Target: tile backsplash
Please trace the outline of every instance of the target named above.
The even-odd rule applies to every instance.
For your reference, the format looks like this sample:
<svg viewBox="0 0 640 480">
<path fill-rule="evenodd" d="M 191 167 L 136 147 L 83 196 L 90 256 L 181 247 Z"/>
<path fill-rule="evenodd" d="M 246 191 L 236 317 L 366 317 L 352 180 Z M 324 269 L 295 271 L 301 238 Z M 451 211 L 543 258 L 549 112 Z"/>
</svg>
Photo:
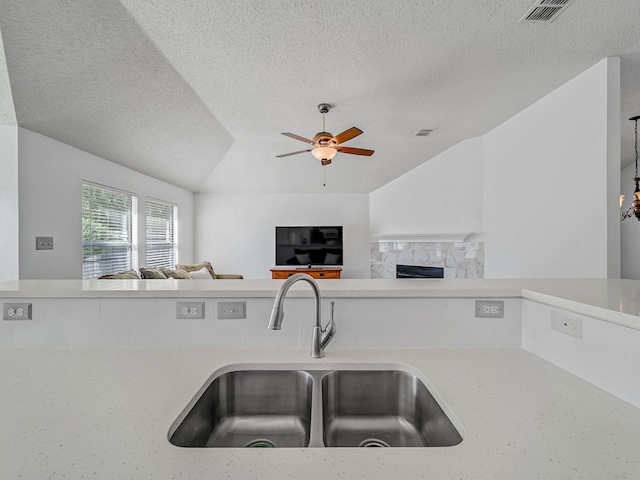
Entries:
<svg viewBox="0 0 640 480">
<path fill-rule="evenodd" d="M 0 321 L 0 348 L 289 348 L 310 348 L 314 309 L 312 298 L 288 298 L 284 305 L 286 315 L 280 332 L 267 329 L 273 298 L 244 298 L 247 319 L 221 319 L 216 316 L 218 302 L 238 301 L 238 298 L 192 298 L 188 300 L 204 303 L 205 319 L 176 319 L 176 304 L 185 298 L 127 299 L 30 299 L 33 306 L 33 321 Z M 521 343 L 521 299 L 505 299 L 505 319 L 475 319 L 474 299 L 436 298 L 336 298 L 335 303 L 335 318 L 338 332 L 329 348 L 518 347 Z M 324 323 L 328 322 L 330 298 L 324 298 L 321 305 Z"/>
<path fill-rule="evenodd" d="M 584 331 L 583 339 L 577 339 L 551 329 L 552 317 L 557 308 L 518 298 L 504 298 L 504 318 L 476 318 L 474 298 L 336 298 L 335 315 L 338 333 L 327 349 L 370 348 L 514 348 L 521 347 L 640 407 L 640 390 L 637 379 L 640 374 L 639 331 L 573 313 L 562 313 L 582 320 Z M 314 306 L 312 298 L 289 298 L 284 302 L 286 316 L 280 331 L 267 330 L 267 326 L 273 298 L 242 298 L 246 303 L 246 319 L 221 319 L 216 316 L 218 302 L 240 301 L 238 298 L 188 298 L 205 304 L 205 319 L 176 319 L 176 304 L 185 298 L 95 299 L 54 299 L 32 298 L 33 321 L 0 320 L 0 348 L 310 348 Z M 324 321 L 327 322 L 330 298 L 324 298 L 321 305 Z M 6 299 L 7 302 L 24 302 L 24 299 Z"/>
</svg>

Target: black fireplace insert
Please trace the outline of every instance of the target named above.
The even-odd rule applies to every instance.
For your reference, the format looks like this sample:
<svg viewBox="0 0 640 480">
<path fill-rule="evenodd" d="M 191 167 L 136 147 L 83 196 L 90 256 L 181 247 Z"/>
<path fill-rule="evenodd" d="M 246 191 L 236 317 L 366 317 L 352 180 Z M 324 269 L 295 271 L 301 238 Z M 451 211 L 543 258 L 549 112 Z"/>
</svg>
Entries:
<svg viewBox="0 0 640 480">
<path fill-rule="evenodd" d="M 406 265 L 396 264 L 396 278 L 444 278 L 444 268 L 440 267 L 422 266 Z"/>
</svg>

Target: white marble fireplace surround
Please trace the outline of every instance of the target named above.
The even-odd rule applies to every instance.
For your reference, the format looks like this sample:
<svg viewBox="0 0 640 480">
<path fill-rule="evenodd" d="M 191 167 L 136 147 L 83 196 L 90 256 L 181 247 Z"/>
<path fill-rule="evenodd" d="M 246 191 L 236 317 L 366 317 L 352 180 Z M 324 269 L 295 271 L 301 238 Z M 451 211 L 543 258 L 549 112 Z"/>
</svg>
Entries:
<svg viewBox="0 0 640 480">
<path fill-rule="evenodd" d="M 323 313 L 326 320 L 329 301 L 335 300 L 338 332 L 328 350 L 381 348 L 386 349 L 434 348 L 523 348 L 640 407 L 640 316 L 640 282 L 627 280 L 581 279 L 482 280 L 345 280 L 320 280 Z M 27 348 L 236 348 L 241 349 L 306 348 L 310 346 L 313 311 L 310 288 L 301 282 L 292 286 L 285 303 L 286 316 L 280 332 L 266 329 L 273 299 L 282 280 L 204 280 L 184 281 L 172 280 L 114 280 L 104 281 L 26 280 L 0 283 L 0 303 L 27 302 L 32 304 L 33 319 L 29 321 L 0 320 L 0 349 Z M 483 298 L 504 300 L 504 319 L 475 319 L 474 301 Z M 176 301 L 204 301 L 206 314 L 203 320 L 176 320 Z M 218 302 L 246 301 L 246 320 L 221 320 L 216 315 Z M 581 320 L 584 338 L 576 339 L 551 329 L 551 321 L 560 317 Z"/>
<path fill-rule="evenodd" d="M 387 239 L 371 241 L 371 267 L 370 271 L 371 277 L 375 279 L 396 277 L 396 264 L 422 266 L 441 267 L 445 268 L 445 278 L 470 279 L 484 278 L 484 242 L 450 241 L 407 241 Z"/>
</svg>

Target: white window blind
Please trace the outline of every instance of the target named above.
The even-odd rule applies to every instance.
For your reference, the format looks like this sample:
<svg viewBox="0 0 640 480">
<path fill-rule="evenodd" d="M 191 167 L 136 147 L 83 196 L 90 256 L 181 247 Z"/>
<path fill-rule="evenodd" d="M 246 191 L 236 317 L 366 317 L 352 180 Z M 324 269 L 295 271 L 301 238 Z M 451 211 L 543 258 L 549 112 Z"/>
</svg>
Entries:
<svg viewBox="0 0 640 480">
<path fill-rule="evenodd" d="M 146 218 L 146 253 L 145 266 L 152 267 L 158 267 L 175 268 L 175 264 L 178 263 L 177 252 L 177 206 L 163 201 L 148 199 L 145 206 Z"/>
<path fill-rule="evenodd" d="M 137 247 L 136 243 L 137 221 L 137 197 L 132 194 L 92 184 L 84 183 L 82 187 L 82 226 L 83 248 L 83 279 L 92 279 L 105 275 L 137 268 Z"/>
</svg>

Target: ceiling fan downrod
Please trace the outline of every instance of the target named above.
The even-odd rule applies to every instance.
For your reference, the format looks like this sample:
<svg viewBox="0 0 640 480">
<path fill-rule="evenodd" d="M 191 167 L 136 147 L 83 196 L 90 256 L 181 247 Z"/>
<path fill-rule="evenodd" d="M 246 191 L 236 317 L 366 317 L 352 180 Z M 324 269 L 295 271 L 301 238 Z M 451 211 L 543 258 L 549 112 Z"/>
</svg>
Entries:
<svg viewBox="0 0 640 480">
<path fill-rule="evenodd" d="M 331 108 L 331 105 L 326 103 L 322 103 L 318 105 L 318 109 L 319 111 L 322 115 L 323 123 L 322 128 L 322 132 L 326 132 L 325 120 L 325 116 Z"/>
</svg>

